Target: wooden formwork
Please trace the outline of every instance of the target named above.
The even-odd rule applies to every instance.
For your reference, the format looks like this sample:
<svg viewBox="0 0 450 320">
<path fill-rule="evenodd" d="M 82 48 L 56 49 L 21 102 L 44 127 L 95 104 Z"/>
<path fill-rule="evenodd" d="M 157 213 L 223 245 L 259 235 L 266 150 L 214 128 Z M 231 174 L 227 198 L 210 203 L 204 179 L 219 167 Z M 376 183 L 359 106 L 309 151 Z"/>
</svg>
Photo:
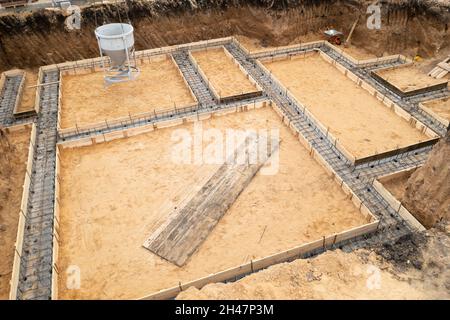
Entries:
<svg viewBox="0 0 450 320">
<path fill-rule="evenodd" d="M 351 63 L 357 67 L 364 68 L 381 64 L 389 64 L 394 63 L 399 61 L 403 62 L 402 66 L 408 66 L 414 63 L 412 60 L 400 54 L 380 57 L 368 59 L 361 59 L 363 60 L 356 59 L 345 51 L 343 48 L 339 48 L 330 43 L 325 40 L 324 45 L 339 53 L 341 55 Z"/>
<path fill-rule="evenodd" d="M 191 96 L 196 103 L 197 105 L 198 103 L 198 102 L 197 98 L 192 90 L 192 89 L 185 77 L 180 69 L 173 56 L 174 55 L 170 55 L 170 58 L 172 62 L 179 74 L 181 78 L 185 84 L 185 85 L 188 89 Z"/>
<path fill-rule="evenodd" d="M 259 259 L 251 260 L 250 262 L 222 271 L 185 283 L 179 282 L 178 285 L 140 298 L 139 300 L 159 300 L 175 298 L 180 292 L 192 287 L 199 289 L 210 283 L 214 283 L 230 281 L 234 281 L 241 277 L 258 271 L 279 263 L 288 262 L 304 257 L 318 250 L 326 250 L 331 249 L 338 243 L 364 235 L 371 233 L 377 230 L 379 221 L 378 220 L 338 233 L 323 237 L 317 240 L 303 244 L 287 250 L 268 256 Z"/>
<path fill-rule="evenodd" d="M 418 231 L 424 231 L 425 227 L 402 205 L 401 201 L 397 199 L 384 187 L 383 183 L 387 180 L 404 176 L 408 175 L 416 170 L 419 166 L 411 168 L 402 170 L 386 175 L 374 179 L 372 184 L 374 188 L 393 209 L 411 226 Z"/>
<path fill-rule="evenodd" d="M 302 50 L 311 50 L 319 47 L 327 42 L 322 40 L 310 42 L 297 44 L 293 45 L 283 46 L 275 48 L 262 49 L 255 52 L 251 52 L 242 46 L 237 39 L 233 38 L 233 42 L 241 48 L 250 58 L 257 59 L 262 58 L 260 57 L 287 55 L 291 52 L 294 52 Z"/>
<path fill-rule="evenodd" d="M 129 128 L 125 127 L 123 129 L 101 134 L 94 134 L 99 129 L 93 128 L 93 135 L 88 137 L 78 139 L 71 141 L 63 141 L 57 144 L 63 148 L 69 148 L 93 145 L 93 144 L 100 143 L 122 138 L 126 138 L 159 129 L 176 126 L 180 125 L 184 123 L 204 120 L 212 116 L 220 116 L 231 113 L 237 112 L 241 112 L 257 108 L 265 107 L 268 103 L 268 100 L 261 100 L 257 101 L 255 100 L 251 103 L 232 106 L 217 110 L 208 111 L 187 116 L 179 117 L 170 120 L 166 119 L 158 121 L 157 119 L 151 123 L 142 126 Z"/>
<path fill-rule="evenodd" d="M 27 213 L 28 204 L 30 189 L 31 177 L 34 155 L 34 147 L 36 139 L 36 126 L 33 122 L 31 131 L 29 148 L 23 187 L 21 204 L 19 212 L 19 218 L 16 238 L 12 272 L 11 273 L 10 287 L 9 300 L 17 300 L 17 293 L 20 271 L 20 266 L 22 251 Z M 22 124 L 19 128 L 23 128 Z"/>
<path fill-rule="evenodd" d="M 55 178 L 54 182 L 55 188 L 54 192 L 55 196 L 54 205 L 53 230 L 52 243 L 53 243 L 52 256 L 52 266 L 51 289 L 51 299 L 56 300 L 58 296 L 58 279 L 60 271 L 57 266 L 58 260 L 59 249 L 60 239 L 59 233 L 60 203 L 60 156 L 59 147 L 57 144 L 56 148 L 55 167 Z"/>
</svg>

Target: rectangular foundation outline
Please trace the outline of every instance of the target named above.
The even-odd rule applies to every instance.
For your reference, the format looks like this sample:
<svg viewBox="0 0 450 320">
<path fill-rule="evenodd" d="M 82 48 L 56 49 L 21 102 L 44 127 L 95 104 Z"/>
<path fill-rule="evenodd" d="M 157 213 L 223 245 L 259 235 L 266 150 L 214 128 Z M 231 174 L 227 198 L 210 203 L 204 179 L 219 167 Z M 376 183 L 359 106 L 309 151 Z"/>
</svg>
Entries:
<svg viewBox="0 0 450 320">
<path fill-rule="evenodd" d="M 360 199 L 326 162 L 314 149 L 301 134 L 301 133 L 291 126 L 289 122 L 282 121 L 298 138 L 301 144 L 308 150 L 310 155 L 341 188 L 359 211 L 366 218 L 367 223 L 341 232 L 326 236 L 314 241 L 302 244 L 293 248 L 268 256 L 250 262 L 239 266 L 222 271 L 182 284 L 175 287 L 164 289 L 139 299 L 168 299 L 173 298 L 180 292 L 192 286 L 200 288 L 209 283 L 225 281 L 231 280 L 236 277 L 252 273 L 278 263 L 300 258 L 319 249 L 327 250 L 333 248 L 337 243 L 374 232 L 378 229 L 379 220 L 375 216 L 363 203 Z M 65 148 L 80 147 L 113 140 L 94 141 L 92 137 L 71 142 L 63 142 L 57 144 L 57 162 L 55 178 L 55 217 L 59 215 L 59 182 L 59 175 L 58 171 L 59 165 L 59 148 Z M 53 269 L 57 271 L 52 274 L 52 299 L 57 299 L 58 273 L 57 260 L 57 253 L 53 252 L 54 260 Z M 243 106 L 239 108 L 232 108 L 219 112 L 207 114 L 207 118 L 215 115 L 220 116 L 235 112 L 242 112 L 248 110 L 248 106 Z M 116 131 L 114 139 L 128 137 L 127 130 L 122 130 L 119 135 Z M 270 101 L 270 105 L 283 121 L 281 110 L 277 111 L 278 107 Z M 57 244 L 54 248 L 59 248 L 55 230 L 54 231 L 54 245 Z M 183 123 L 186 121 L 194 121 L 197 119 L 183 119 Z M 171 126 L 176 126 L 180 124 L 174 122 Z M 259 107 L 265 107 L 265 103 Z"/>
<path fill-rule="evenodd" d="M 433 131 L 417 119 L 412 116 L 395 103 L 387 98 L 376 89 L 342 65 L 337 62 L 324 53 L 319 49 L 314 49 L 310 51 L 278 57 L 267 57 L 256 60 L 256 63 L 266 72 L 271 75 L 272 78 L 288 97 L 299 105 L 306 116 L 337 149 L 349 160 L 351 164 L 355 166 L 408 151 L 418 149 L 430 145 L 434 145 L 439 139 L 439 135 Z M 297 57 L 304 57 L 315 53 L 312 52 L 318 52 L 323 59 L 332 65 L 351 80 L 357 84 L 379 100 L 387 107 L 394 111 L 396 115 L 405 120 L 413 127 L 429 137 L 430 139 L 404 147 L 390 150 L 377 154 L 360 158 L 357 158 L 346 149 L 339 140 L 332 135 L 329 131 L 303 104 L 299 102 L 293 94 L 263 65 L 262 61 L 275 61 L 289 59 L 291 60 Z"/>
<path fill-rule="evenodd" d="M 373 214 L 362 202 L 356 194 L 338 177 L 336 173 L 326 162 L 309 144 L 300 132 L 285 122 L 282 118 L 284 124 L 288 126 L 298 137 L 301 143 L 310 153 L 313 158 L 343 190 L 351 200 L 355 206 L 368 221 L 366 224 L 326 236 L 314 241 L 305 243 L 290 249 L 268 256 L 234 267 L 185 283 L 179 282 L 179 285 L 171 288 L 161 290 L 152 294 L 139 298 L 139 300 L 158 300 L 175 298 L 181 291 L 193 286 L 199 289 L 208 284 L 219 282 L 232 281 L 238 278 L 282 262 L 286 262 L 301 258 L 319 249 L 327 250 L 332 248 L 337 244 L 344 241 L 374 232 L 378 229 L 379 220 Z M 278 107 L 274 104 L 271 104 L 275 112 Z M 276 113 L 280 115 L 281 110 Z"/>
<path fill-rule="evenodd" d="M 149 111 L 122 116 L 111 120 L 104 120 L 79 126 L 77 125 L 66 128 L 61 128 L 61 105 L 63 81 L 63 75 L 68 75 L 83 74 L 103 71 L 97 67 L 93 68 L 78 67 L 72 69 L 64 70 L 60 70 L 60 76 L 58 100 L 58 119 L 57 130 L 59 135 L 63 135 L 70 132 L 74 132 L 96 129 L 100 127 L 118 124 L 127 121 L 131 121 L 152 115 L 164 114 L 168 112 L 168 110 L 173 110 L 174 108 L 170 107 L 164 108 L 153 108 L 153 111 Z M 179 108 L 175 107 L 175 110 L 187 108 L 194 108 L 198 107 L 198 101 L 187 82 L 178 66 L 170 54 L 164 54 L 160 55 L 155 55 L 146 57 L 148 61 L 170 60 L 178 72 L 187 88 L 191 97 L 193 98 L 194 102 L 189 104 L 185 104 Z M 145 59 L 141 59 L 141 64 L 145 63 Z"/>
<path fill-rule="evenodd" d="M 390 70 L 395 70 L 401 68 L 409 67 L 413 64 L 406 64 L 403 65 L 392 67 L 381 68 L 377 70 L 370 72 L 371 76 L 386 87 L 389 88 L 398 95 L 404 98 L 414 96 L 420 94 L 446 89 L 448 85 L 448 80 L 443 80 L 439 83 L 432 85 L 427 86 L 423 86 L 419 88 L 404 91 L 396 85 L 392 83 L 387 80 L 382 76 L 381 76 L 380 72 Z"/>
<path fill-rule="evenodd" d="M 259 85 L 236 60 L 228 51 L 222 44 L 221 46 L 209 47 L 203 49 L 199 49 L 189 50 L 188 55 L 190 60 L 193 64 L 198 72 L 207 84 L 208 87 L 216 100 L 220 103 L 226 103 L 246 99 L 258 97 L 262 95 L 263 91 Z M 243 93 L 242 94 L 227 96 L 221 96 L 219 91 L 213 85 L 205 73 L 202 69 L 198 64 L 195 58 L 193 57 L 192 52 L 201 51 L 206 51 L 210 49 L 217 49 L 221 48 L 226 56 L 233 62 L 252 84 L 252 85 L 256 87 L 256 91 Z"/>
</svg>

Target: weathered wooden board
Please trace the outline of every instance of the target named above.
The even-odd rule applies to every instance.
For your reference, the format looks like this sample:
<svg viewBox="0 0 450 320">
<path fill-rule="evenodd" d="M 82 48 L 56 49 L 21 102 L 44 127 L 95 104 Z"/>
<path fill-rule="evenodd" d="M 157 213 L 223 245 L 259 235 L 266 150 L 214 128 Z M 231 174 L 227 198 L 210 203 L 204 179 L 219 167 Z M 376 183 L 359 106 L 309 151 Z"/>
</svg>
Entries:
<svg viewBox="0 0 450 320">
<path fill-rule="evenodd" d="M 163 228 L 159 228 L 144 242 L 143 246 L 159 256 L 179 266 L 183 266 L 189 258 L 206 238 L 221 218 L 235 201 L 269 157 L 275 152 L 277 147 L 268 147 L 267 157 L 254 163 L 241 164 L 233 161 L 240 152 L 248 153 L 249 138 L 247 137 L 243 143 L 235 149 L 231 159 L 222 164 L 206 183 L 202 187 L 184 206 L 176 209 L 168 216 L 170 220 L 166 222 Z"/>
</svg>

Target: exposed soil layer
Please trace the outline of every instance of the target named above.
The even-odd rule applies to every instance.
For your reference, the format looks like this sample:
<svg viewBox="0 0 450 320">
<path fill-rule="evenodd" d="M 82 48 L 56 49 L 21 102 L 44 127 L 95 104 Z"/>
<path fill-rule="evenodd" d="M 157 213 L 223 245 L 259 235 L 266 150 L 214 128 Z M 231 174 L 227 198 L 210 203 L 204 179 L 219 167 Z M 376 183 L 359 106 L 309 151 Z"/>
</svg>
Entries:
<svg viewBox="0 0 450 320">
<path fill-rule="evenodd" d="M 436 59 L 449 52 L 450 36 L 448 31 L 449 15 L 449 4 L 440 4 L 430 1 L 383 1 L 381 9 L 381 30 L 368 30 L 366 22 L 368 16 L 366 12 L 367 8 L 373 1 L 334 0 L 330 1 L 292 0 L 175 0 L 159 1 L 130 1 L 126 4 L 107 4 L 82 8 L 81 30 L 69 31 L 65 26 L 65 16 L 60 12 L 43 10 L 30 14 L 0 16 L 0 71 L 16 67 L 31 67 L 98 56 L 98 49 L 94 34 L 95 27 L 104 23 L 130 20 L 135 28 L 136 49 L 144 49 L 233 35 L 243 35 L 259 41 L 265 46 L 276 46 L 299 42 L 313 34 L 321 38 L 324 30 L 331 27 L 342 31 L 347 34 L 356 18 L 360 17 L 351 41 L 355 46 L 363 48 L 369 53 L 377 55 L 402 53 L 411 57 L 418 53 L 424 57 L 436 56 Z"/>
<path fill-rule="evenodd" d="M 289 89 L 296 98 L 338 139 L 347 150 L 357 158 L 363 157 L 424 141 L 430 139 L 387 108 L 376 98 L 363 89 L 322 58 L 318 53 L 309 56 L 264 63 L 276 78 Z"/>
<path fill-rule="evenodd" d="M 192 55 L 198 64 L 200 68 L 204 73 L 217 93 L 221 97 L 228 97 L 257 91 L 257 89 L 233 61 L 225 53 L 223 48 L 218 48 L 216 49 L 212 49 L 192 52 Z"/>
<path fill-rule="evenodd" d="M 421 70 L 413 65 L 409 67 L 402 67 L 386 70 L 377 71 L 379 72 L 377 73 L 387 81 L 403 91 L 408 91 L 415 90 L 449 81 L 445 79 L 435 79 L 429 76 Z"/>
<path fill-rule="evenodd" d="M 14 255 L 14 247 L 16 239 L 18 222 L 22 196 L 22 186 L 24 182 L 30 135 L 30 129 L 18 131 L 7 133 L 0 133 L 0 245 L 0 300 L 9 298 L 10 281 Z"/>
<path fill-rule="evenodd" d="M 434 147 L 426 163 L 420 168 L 414 172 L 408 181 L 403 201 L 404 206 L 427 228 L 433 227 L 438 222 L 450 220 L 450 131 L 446 137 L 442 138 Z"/>
<path fill-rule="evenodd" d="M 104 73 L 98 72 L 75 75 L 66 75 L 62 76 L 61 128 L 67 128 L 101 122 L 146 112 L 158 111 L 182 106 L 193 105 L 195 101 L 174 62 L 169 58 L 163 56 L 139 66 L 141 73 L 136 80 L 111 85 L 106 87 L 103 79 Z"/>
<path fill-rule="evenodd" d="M 233 283 L 224 284 L 220 283 L 208 285 L 200 290 L 191 287 L 178 295 L 177 299 L 450 299 L 450 270 L 448 266 L 450 262 L 450 241 L 449 232 L 444 229 L 435 229 L 401 238 L 397 242 L 366 249 L 362 249 L 349 253 L 345 253 L 339 250 L 327 252 L 311 259 L 301 260 L 276 265 Z"/>
<path fill-rule="evenodd" d="M 270 107 L 233 114 L 202 121 L 203 129 L 216 128 L 224 135 L 227 129 L 265 129 L 280 128 L 279 170 L 272 175 L 257 174 L 201 245 L 182 268 L 164 260 L 142 247 L 145 240 L 186 197 L 193 190 L 198 190 L 219 165 L 183 164 L 173 160 L 173 152 L 183 129 L 193 132 L 192 124 L 159 130 L 134 137 L 81 148 L 61 150 L 60 232 L 61 238 L 58 267 L 61 271 L 59 279 L 59 299 L 116 298 L 136 298 L 204 276 L 239 265 L 252 259 L 264 257 L 322 237 L 366 223 L 365 219 L 336 183 L 310 155 Z M 77 264 L 81 270 L 81 290 L 66 290 L 66 267 Z M 203 148 L 213 141 L 203 138 Z"/>
</svg>

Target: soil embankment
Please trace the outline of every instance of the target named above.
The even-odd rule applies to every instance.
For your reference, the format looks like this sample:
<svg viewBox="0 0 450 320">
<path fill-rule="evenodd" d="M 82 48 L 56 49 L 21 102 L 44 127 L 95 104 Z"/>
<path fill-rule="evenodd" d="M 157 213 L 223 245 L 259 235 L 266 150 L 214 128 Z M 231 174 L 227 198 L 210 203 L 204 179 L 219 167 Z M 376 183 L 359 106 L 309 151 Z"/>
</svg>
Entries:
<svg viewBox="0 0 450 320">
<path fill-rule="evenodd" d="M 441 56 L 449 50 L 450 37 L 448 29 L 450 4 L 438 4 L 432 1 L 384 1 L 381 7 L 381 30 L 368 30 L 366 23 L 368 1 L 334 0 L 329 1 L 295 0 L 233 0 L 188 0 L 144 1 L 140 0 L 119 4 L 110 4 L 82 7 L 81 29 L 69 31 L 65 26 L 65 16 L 60 12 L 53 10 L 42 10 L 32 13 L 0 16 L 0 70 L 30 67 L 94 57 L 98 56 L 97 43 L 93 32 L 96 26 L 111 22 L 130 21 L 135 28 L 136 47 L 138 50 L 234 35 L 242 35 L 259 41 L 264 46 L 284 45 L 312 39 L 311 34 L 316 34 L 320 40 L 322 31 L 328 28 L 335 28 L 348 34 L 354 21 L 360 18 L 352 38 L 353 45 L 364 48 L 368 53 L 379 55 L 391 53 L 401 53 L 411 56 L 418 53 L 424 57 Z"/>
<path fill-rule="evenodd" d="M 408 180 L 403 198 L 403 202 L 406 208 L 427 228 L 432 227 L 440 221 L 450 221 L 450 132 L 446 137 L 441 139 L 433 149 L 427 162 L 420 168 L 414 172 Z"/>
</svg>

